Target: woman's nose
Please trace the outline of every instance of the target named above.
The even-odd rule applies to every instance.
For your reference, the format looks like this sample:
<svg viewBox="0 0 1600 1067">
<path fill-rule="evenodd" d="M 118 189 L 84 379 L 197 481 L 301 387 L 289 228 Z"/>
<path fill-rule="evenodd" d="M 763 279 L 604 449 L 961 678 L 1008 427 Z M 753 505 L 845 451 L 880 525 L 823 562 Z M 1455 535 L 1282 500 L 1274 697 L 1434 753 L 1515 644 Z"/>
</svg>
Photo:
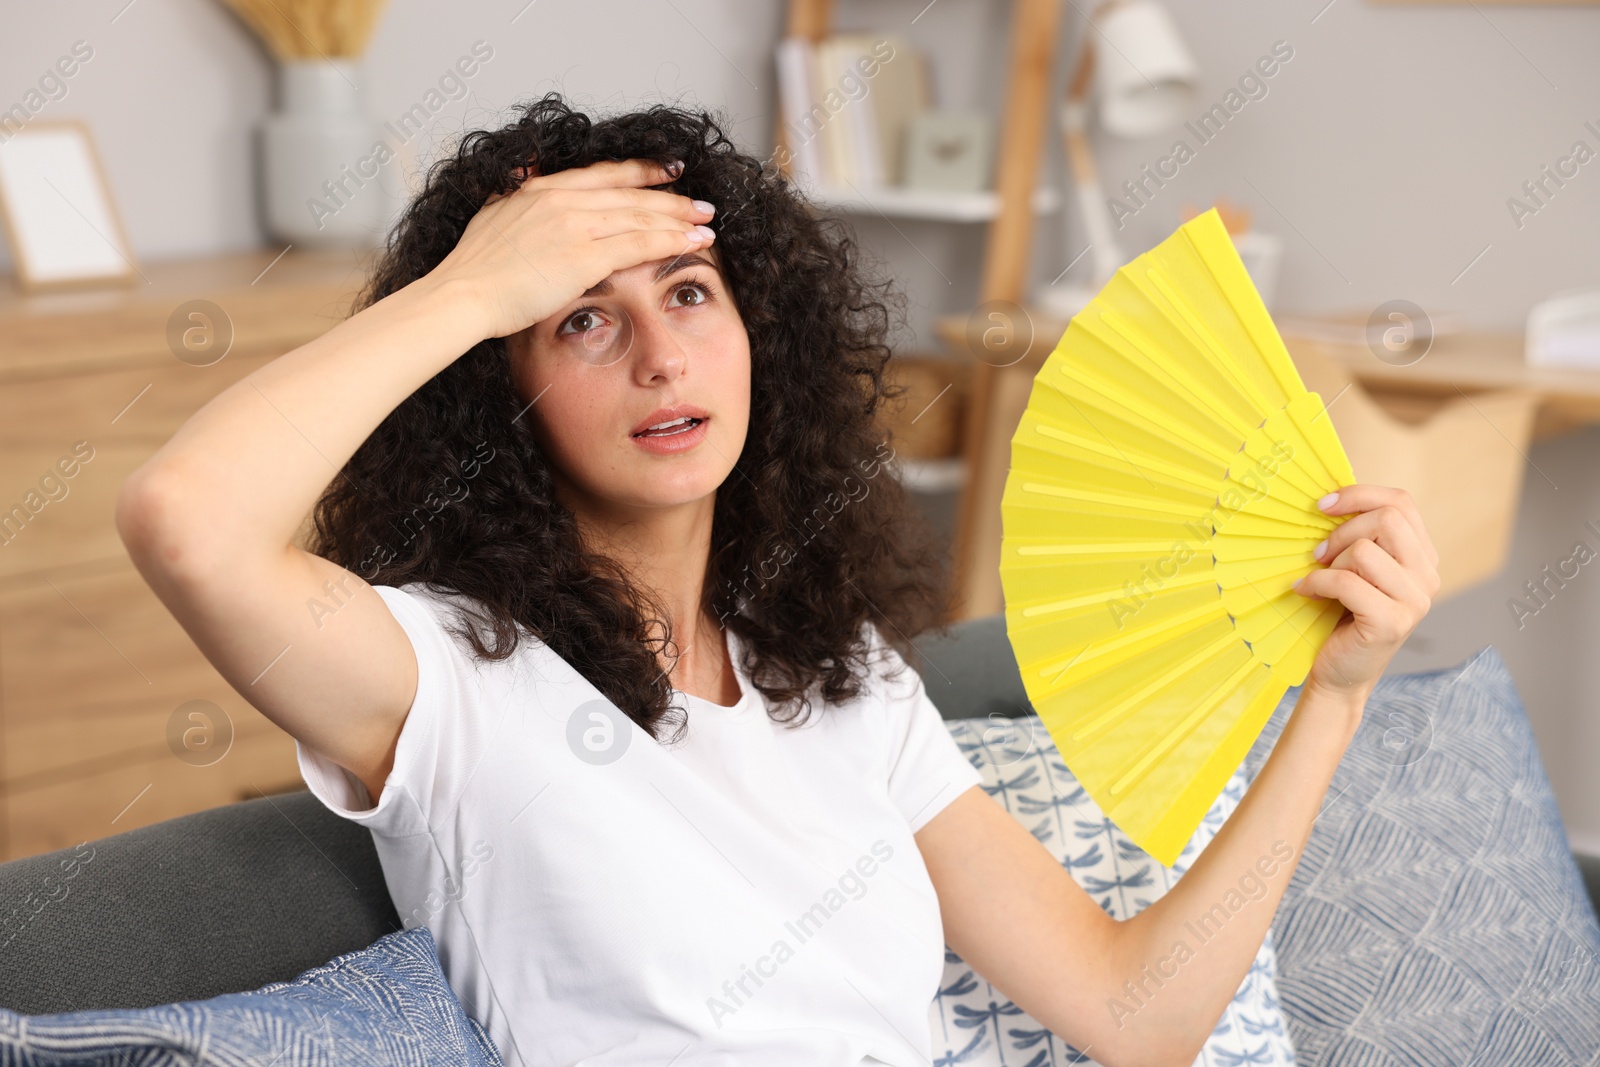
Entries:
<svg viewBox="0 0 1600 1067">
<path fill-rule="evenodd" d="M 673 380 L 682 374 L 686 365 L 687 353 L 678 336 L 660 316 L 648 314 L 634 317 L 634 366 L 637 379 L 642 385 Z"/>
</svg>

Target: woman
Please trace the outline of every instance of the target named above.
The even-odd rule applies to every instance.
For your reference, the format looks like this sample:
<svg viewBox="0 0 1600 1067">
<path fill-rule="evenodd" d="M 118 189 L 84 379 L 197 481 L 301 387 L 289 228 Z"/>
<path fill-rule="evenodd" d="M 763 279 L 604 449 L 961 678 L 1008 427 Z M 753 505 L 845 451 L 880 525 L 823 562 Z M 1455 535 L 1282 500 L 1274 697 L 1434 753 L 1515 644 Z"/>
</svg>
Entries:
<svg viewBox="0 0 1600 1067">
<path fill-rule="evenodd" d="M 1112 921 L 980 785 L 903 656 L 945 606 L 933 553 L 884 462 L 893 456 L 879 426 L 890 292 L 862 281 L 853 247 L 765 165 L 735 150 L 710 116 L 662 107 L 593 123 L 551 94 L 500 131 L 473 133 L 428 175 L 351 318 L 219 394 L 128 480 L 118 499 L 118 527 L 142 573 L 225 678 L 294 738 L 306 783 L 331 810 L 371 828 L 399 914 L 432 929 L 450 983 L 513 1064 L 913 1064 L 929 1059 L 928 1011 L 947 944 L 1037 1019 L 1108 1066 L 1190 1063 L 1248 970 L 1288 877 L 1206 944 L 1206 967 L 1185 969 L 1130 1021 L 1105 1006 L 1178 938 L 1179 928 L 1281 840 L 1298 854 L 1375 680 L 1437 592 L 1436 553 L 1407 494 L 1378 486 L 1345 486 L 1326 510 L 1345 516 L 1300 592 L 1338 598 L 1350 611 L 1319 655 L 1283 737 L 1233 816 L 1170 894 L 1129 922 Z M 309 552 L 294 544 L 303 516 L 314 510 Z"/>
</svg>

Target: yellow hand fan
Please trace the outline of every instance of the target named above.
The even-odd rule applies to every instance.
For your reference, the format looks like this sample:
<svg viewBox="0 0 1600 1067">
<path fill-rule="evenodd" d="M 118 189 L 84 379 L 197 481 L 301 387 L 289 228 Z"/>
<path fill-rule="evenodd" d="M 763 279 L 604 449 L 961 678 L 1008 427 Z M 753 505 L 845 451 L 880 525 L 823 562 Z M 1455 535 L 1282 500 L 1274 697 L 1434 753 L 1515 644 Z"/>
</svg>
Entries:
<svg viewBox="0 0 1600 1067">
<path fill-rule="evenodd" d="M 1319 396 L 1307 391 L 1215 208 L 1123 267 L 1073 321 L 1034 379 L 1027 407 L 1014 437 L 1003 499 L 1002 579 L 1007 627 L 1029 698 L 1070 769 L 1107 816 L 1146 852 L 1170 867 L 1290 686 L 1299 684 L 1345 609 L 1338 601 L 1303 598 L 1290 585 L 1316 565 L 1311 551 L 1343 519 L 1325 516 L 1314 502 L 1356 479 Z"/>
</svg>

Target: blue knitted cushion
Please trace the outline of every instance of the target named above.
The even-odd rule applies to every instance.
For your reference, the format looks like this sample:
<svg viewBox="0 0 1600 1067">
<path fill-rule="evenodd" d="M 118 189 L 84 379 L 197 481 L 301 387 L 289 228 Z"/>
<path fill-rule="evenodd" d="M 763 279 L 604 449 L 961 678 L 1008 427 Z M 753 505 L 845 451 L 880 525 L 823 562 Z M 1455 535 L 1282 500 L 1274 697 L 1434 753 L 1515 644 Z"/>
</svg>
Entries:
<svg viewBox="0 0 1600 1067">
<path fill-rule="evenodd" d="M 484 1030 L 466 1014 L 441 971 L 431 930 L 423 926 L 387 935 L 365 949 L 342 955 L 297 977 L 253 991 L 141 1009 L 88 1010 L 51 1015 L 22 1016 L 0 1008 L 0 1067 L 107 1067 L 136 1064 L 140 1067 L 188 1067 L 192 1064 L 289 1067 L 311 1064 L 501 1067 L 502 1060 Z"/>
<path fill-rule="evenodd" d="M 1600 927 L 1586 894 L 1527 719 L 1505 664 L 1491 647 L 1455 668 L 1381 679 L 1340 765 L 1273 923 L 1279 967 L 1278 986 L 1294 1047 L 1303 1067 L 1487 1067 L 1504 1064 L 1571 1067 L 1600 1063 Z M 1290 690 L 1244 763 L 1252 781 L 1285 723 L 1299 690 Z"/>
</svg>

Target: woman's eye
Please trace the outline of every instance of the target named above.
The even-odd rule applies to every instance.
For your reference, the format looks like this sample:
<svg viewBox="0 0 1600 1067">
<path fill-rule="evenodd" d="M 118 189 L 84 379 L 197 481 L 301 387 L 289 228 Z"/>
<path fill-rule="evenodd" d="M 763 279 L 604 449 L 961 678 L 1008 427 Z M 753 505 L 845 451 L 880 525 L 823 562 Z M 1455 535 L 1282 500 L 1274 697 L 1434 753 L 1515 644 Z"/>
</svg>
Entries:
<svg viewBox="0 0 1600 1067">
<path fill-rule="evenodd" d="M 702 286 L 696 283 L 688 283 L 678 287 L 673 295 L 680 296 L 685 293 L 693 294 L 695 298 L 680 306 L 695 306 L 703 303 L 708 299 L 708 295 Z"/>
<path fill-rule="evenodd" d="M 558 331 L 558 335 L 588 332 L 589 330 L 598 328 L 605 323 L 594 311 L 582 310 L 569 317 Z M 569 330 L 568 327 L 576 327 Z"/>
</svg>

